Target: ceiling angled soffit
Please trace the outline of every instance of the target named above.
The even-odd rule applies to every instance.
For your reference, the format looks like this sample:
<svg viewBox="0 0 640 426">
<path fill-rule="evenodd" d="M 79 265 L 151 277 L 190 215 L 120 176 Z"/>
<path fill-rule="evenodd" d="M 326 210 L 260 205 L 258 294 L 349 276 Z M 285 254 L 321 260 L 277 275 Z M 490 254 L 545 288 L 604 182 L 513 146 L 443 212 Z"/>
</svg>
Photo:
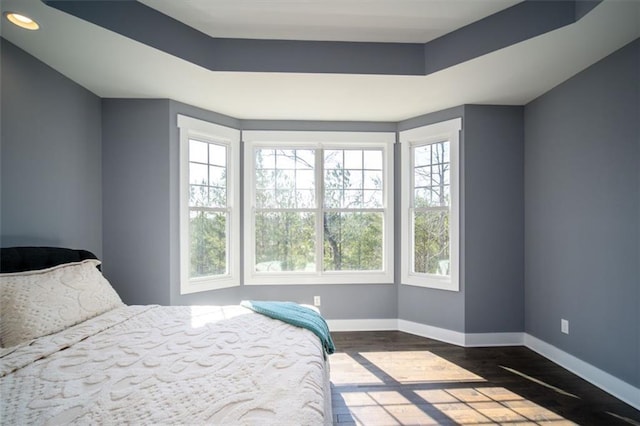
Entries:
<svg viewBox="0 0 640 426">
<path fill-rule="evenodd" d="M 575 23 L 595 7 L 602 0 L 571 0 L 543 1 L 527 0 L 425 43 L 404 43 L 280 40 L 225 38 L 212 37 L 135 0 L 41 0 L 47 5 L 212 71 L 310 73 L 401 75 L 428 75 L 568 25 Z"/>
</svg>

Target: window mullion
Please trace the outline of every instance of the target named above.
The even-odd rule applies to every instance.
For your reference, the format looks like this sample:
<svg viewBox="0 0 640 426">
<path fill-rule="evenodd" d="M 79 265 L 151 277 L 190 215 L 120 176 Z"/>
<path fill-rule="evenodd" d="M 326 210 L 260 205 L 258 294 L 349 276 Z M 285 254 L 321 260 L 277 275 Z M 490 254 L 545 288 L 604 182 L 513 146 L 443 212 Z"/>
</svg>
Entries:
<svg viewBox="0 0 640 426">
<path fill-rule="evenodd" d="M 321 275 L 324 268 L 324 190 L 325 186 L 324 179 L 324 150 L 321 148 L 316 149 L 315 163 L 316 193 L 316 266 L 316 272 Z"/>
<path fill-rule="evenodd" d="M 415 206 L 415 177 L 414 173 L 415 167 L 415 145 L 411 145 L 409 152 L 409 161 L 410 163 L 408 171 L 409 175 L 409 207 L 414 210 Z M 413 243 L 411 243 L 411 250 L 414 251 Z M 412 261 L 413 265 L 413 258 Z M 413 218 L 413 212 L 412 215 Z"/>
<path fill-rule="evenodd" d="M 411 210 L 417 212 L 436 212 L 441 211 L 439 212 L 446 211 L 451 211 L 450 206 L 446 205 L 448 206 L 443 206 L 423 207 L 411 207 Z"/>
<path fill-rule="evenodd" d="M 196 206 L 189 206 L 189 210 L 192 211 L 214 212 L 224 212 L 226 213 L 231 212 L 232 209 L 229 207 L 216 207 Z"/>
</svg>

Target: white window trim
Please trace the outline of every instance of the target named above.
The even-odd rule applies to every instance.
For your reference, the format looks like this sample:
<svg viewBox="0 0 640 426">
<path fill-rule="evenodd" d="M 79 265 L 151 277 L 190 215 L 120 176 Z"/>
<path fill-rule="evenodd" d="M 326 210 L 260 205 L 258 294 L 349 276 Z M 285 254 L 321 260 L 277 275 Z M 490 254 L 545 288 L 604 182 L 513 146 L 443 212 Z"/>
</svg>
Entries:
<svg viewBox="0 0 640 426">
<path fill-rule="evenodd" d="M 399 132 L 399 141 L 401 145 L 401 164 L 410 166 L 402 167 L 401 175 L 401 284 L 453 291 L 459 291 L 460 259 L 460 147 L 459 134 L 462 128 L 462 118 L 457 118 L 450 120 L 405 131 Z M 446 277 L 433 274 L 419 273 L 412 272 L 412 268 L 414 256 L 412 233 L 410 228 L 412 221 L 410 201 L 411 197 L 413 163 L 411 153 L 411 147 L 448 140 L 450 144 L 450 193 L 451 197 L 450 212 L 450 276 Z"/>
<path fill-rule="evenodd" d="M 395 132 L 338 132 L 316 131 L 242 131 L 244 149 L 244 285 L 287 285 L 310 284 L 392 284 L 394 280 L 394 243 L 393 148 L 396 137 Z M 254 221 L 255 201 L 255 167 L 253 153 L 256 147 L 273 147 L 275 142 L 284 148 L 320 148 L 324 149 L 367 148 L 381 148 L 383 152 L 385 186 L 383 196 L 383 203 L 385 210 L 385 225 L 383 233 L 383 271 L 343 271 L 267 273 L 255 271 L 253 267 L 255 263 L 255 225 Z"/>
<path fill-rule="evenodd" d="M 240 285 L 240 173 L 240 131 L 238 130 L 182 115 L 178 115 L 177 119 L 180 135 L 179 171 L 180 176 L 180 294 L 187 294 L 236 286 Z M 221 144 L 227 146 L 227 162 L 228 176 L 227 185 L 228 207 L 230 211 L 228 228 L 229 236 L 227 242 L 228 274 L 194 278 L 189 277 L 190 264 L 189 225 L 189 138 Z"/>
</svg>

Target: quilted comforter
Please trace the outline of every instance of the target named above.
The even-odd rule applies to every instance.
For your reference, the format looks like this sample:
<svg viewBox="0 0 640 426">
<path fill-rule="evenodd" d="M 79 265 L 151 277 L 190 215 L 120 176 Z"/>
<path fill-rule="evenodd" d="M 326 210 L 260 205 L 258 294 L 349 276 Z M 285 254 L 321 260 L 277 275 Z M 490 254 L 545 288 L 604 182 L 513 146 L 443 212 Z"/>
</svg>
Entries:
<svg viewBox="0 0 640 426">
<path fill-rule="evenodd" d="M 311 425 L 332 424 L 328 364 L 324 359 L 322 344 L 312 332 L 252 312 L 241 306 L 215 307 L 183 307 L 127 306 L 118 308 L 65 330 L 7 350 L 0 354 L 0 391 L 2 398 L 0 417 L 3 424 L 124 424 Z"/>
</svg>

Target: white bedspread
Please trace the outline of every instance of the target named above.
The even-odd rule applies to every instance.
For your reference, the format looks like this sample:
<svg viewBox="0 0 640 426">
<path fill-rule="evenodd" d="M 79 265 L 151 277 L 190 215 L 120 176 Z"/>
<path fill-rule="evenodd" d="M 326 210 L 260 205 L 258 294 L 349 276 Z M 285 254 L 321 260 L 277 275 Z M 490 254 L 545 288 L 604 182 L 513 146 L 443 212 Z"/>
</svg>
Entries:
<svg viewBox="0 0 640 426">
<path fill-rule="evenodd" d="M 324 359 L 320 340 L 311 332 L 252 312 L 240 306 L 220 307 L 182 307 L 128 306 L 111 311 L 63 331 L 0 354 L 0 390 L 2 402 L 0 417 L 2 424 L 122 424 L 311 425 L 332 424 L 328 364 Z"/>
</svg>

